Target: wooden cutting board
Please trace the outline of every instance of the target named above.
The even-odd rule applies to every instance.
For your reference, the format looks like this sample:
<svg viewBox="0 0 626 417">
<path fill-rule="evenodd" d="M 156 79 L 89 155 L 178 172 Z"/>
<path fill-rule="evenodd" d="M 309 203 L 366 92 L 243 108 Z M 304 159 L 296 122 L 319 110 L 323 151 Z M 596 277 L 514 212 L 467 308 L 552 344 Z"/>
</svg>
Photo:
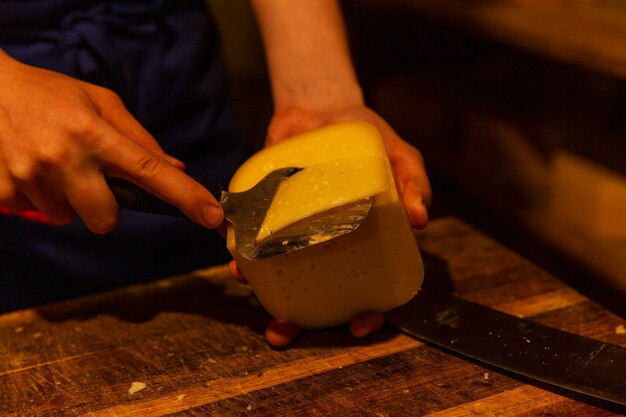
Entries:
<svg viewBox="0 0 626 417">
<path fill-rule="evenodd" d="M 389 328 L 363 339 L 352 339 L 346 327 L 304 333 L 289 349 L 271 349 L 264 340 L 263 329 L 270 318 L 258 304 L 247 287 L 232 282 L 223 266 L 157 282 L 0 316 L 0 416 L 116 416 L 295 415 L 371 416 L 554 415 L 598 416 L 613 415 L 617 411 L 577 398 L 569 398 L 435 349 Z M 455 218 L 435 219 L 420 236 L 428 281 L 451 284 L 461 297 L 555 327 L 626 347 L 626 321 L 591 301 L 546 272 Z M 626 373 L 623 366 L 615 371 Z"/>
</svg>

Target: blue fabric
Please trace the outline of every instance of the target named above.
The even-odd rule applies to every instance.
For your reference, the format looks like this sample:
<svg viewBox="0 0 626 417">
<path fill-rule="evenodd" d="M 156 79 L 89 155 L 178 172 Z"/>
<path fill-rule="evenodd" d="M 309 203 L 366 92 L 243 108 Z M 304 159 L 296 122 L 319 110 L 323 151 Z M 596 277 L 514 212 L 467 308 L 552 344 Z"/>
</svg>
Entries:
<svg viewBox="0 0 626 417">
<path fill-rule="evenodd" d="M 239 134 L 221 60 L 217 34 L 203 0 L 154 0 L 134 1 L 44 0 L 0 0 L 0 47 L 22 62 L 63 73 L 110 88 L 119 94 L 129 110 L 157 139 L 167 152 L 185 162 L 191 175 L 213 178 L 225 185 L 244 156 L 243 142 Z M 0 311 L 6 311 L 114 287 L 152 280 L 224 262 L 228 259 L 224 241 L 217 233 L 199 227 L 187 220 L 124 211 L 120 224 L 114 232 L 101 237 L 89 232 L 79 220 L 66 227 L 52 227 L 11 216 L 0 216 Z"/>
</svg>

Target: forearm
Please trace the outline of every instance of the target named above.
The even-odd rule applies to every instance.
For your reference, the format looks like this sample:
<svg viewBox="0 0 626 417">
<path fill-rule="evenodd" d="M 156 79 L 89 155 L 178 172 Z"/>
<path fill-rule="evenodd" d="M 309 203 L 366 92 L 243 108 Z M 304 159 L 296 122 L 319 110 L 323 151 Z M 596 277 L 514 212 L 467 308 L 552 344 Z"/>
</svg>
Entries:
<svg viewBox="0 0 626 417">
<path fill-rule="evenodd" d="M 335 0 L 251 0 L 260 28 L 265 47 L 276 112 L 292 107 L 305 107 L 309 110 L 322 112 L 337 108 L 363 104 L 362 94 L 351 61 L 340 10 Z"/>
</svg>

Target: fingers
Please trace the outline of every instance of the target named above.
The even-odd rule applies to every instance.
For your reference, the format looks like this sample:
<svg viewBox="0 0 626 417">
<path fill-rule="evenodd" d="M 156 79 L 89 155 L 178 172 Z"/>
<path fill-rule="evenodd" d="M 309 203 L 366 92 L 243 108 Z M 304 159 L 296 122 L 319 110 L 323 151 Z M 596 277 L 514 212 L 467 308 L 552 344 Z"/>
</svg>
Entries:
<svg viewBox="0 0 626 417">
<path fill-rule="evenodd" d="M 21 161 L 14 163 L 15 166 L 11 172 L 3 165 L 0 171 L 0 205 L 4 206 L 17 213 L 29 210 L 37 210 L 44 213 L 50 223 L 57 225 L 64 225 L 69 223 L 75 218 L 76 214 L 62 193 L 61 184 L 56 183 L 53 178 L 41 173 L 29 164 Z"/>
<path fill-rule="evenodd" d="M 283 347 L 292 343 L 303 330 L 302 328 L 285 320 L 273 319 L 269 324 L 266 330 L 265 337 L 269 344 L 275 347 Z"/>
<path fill-rule="evenodd" d="M 35 174 L 35 170 L 20 161 L 13 161 L 14 168 L 10 171 L 3 157 L 0 161 L 0 207 L 3 207 L 16 214 L 34 211 L 44 212 L 38 217 L 46 217 L 48 223 L 56 225 L 66 225 L 75 218 L 75 213 L 55 184 L 47 181 L 45 176 Z"/>
<path fill-rule="evenodd" d="M 78 213 L 89 228 L 99 233 L 105 232 L 115 225 L 119 216 L 119 210 L 109 190 L 104 186 L 104 175 L 113 175 L 129 180 L 178 207 L 194 221 L 206 227 L 214 227 L 222 222 L 223 215 L 215 199 L 200 185 L 181 171 L 185 165 L 165 153 L 155 140 L 127 110 L 117 95 L 110 91 L 54 72 L 25 65 L 0 54 L 3 64 L 0 74 L 0 168 L 0 201 L 13 211 L 33 208 L 43 211 L 53 223 L 66 224 Z"/>
<path fill-rule="evenodd" d="M 19 213 L 29 211 L 33 211 L 38 210 L 28 199 L 21 195 L 17 195 L 9 198 L 0 197 L 0 207 L 4 208 L 14 213 Z"/>
<path fill-rule="evenodd" d="M 424 187 L 418 178 L 415 177 L 408 180 L 405 184 L 402 193 L 402 197 L 404 205 L 406 208 L 409 219 L 412 226 L 418 229 L 422 229 L 426 227 L 428 222 L 428 212 L 427 208 L 430 204 L 423 198 L 423 191 Z"/>
<path fill-rule="evenodd" d="M 301 327 L 285 320 L 273 319 L 270 322 L 266 330 L 265 337 L 269 344 L 275 347 L 283 347 L 292 343 L 303 331 Z M 383 327 L 385 320 L 384 314 L 377 312 L 368 312 L 356 316 L 351 322 L 350 329 L 353 336 L 358 337 L 364 337 L 379 330 Z"/>
<path fill-rule="evenodd" d="M 150 192 L 160 198 L 176 206 L 187 216 L 199 225 L 210 228 L 217 228 L 223 221 L 223 212 L 218 203 L 208 190 L 162 157 L 127 139 L 112 127 L 107 126 L 101 137 L 109 138 L 101 157 L 107 175 L 128 180 Z"/>
<path fill-rule="evenodd" d="M 7 170 L 1 162 L 0 165 L 0 206 L 13 212 L 18 213 L 23 211 L 34 210 L 35 208 L 28 198 L 21 194 L 14 185 L 12 180 Z"/>
<path fill-rule="evenodd" d="M 235 260 L 231 260 L 228 264 L 228 269 L 230 274 L 235 280 L 241 284 L 248 284 L 248 282 L 245 277 L 243 273 L 239 268 Z"/>
<path fill-rule="evenodd" d="M 421 155 L 415 148 L 411 147 L 402 153 L 394 154 L 392 163 L 395 176 L 399 186 L 403 202 L 410 220 L 412 226 L 422 230 L 428 224 L 428 209 L 432 200 L 432 190 L 426 173 Z"/>
<path fill-rule="evenodd" d="M 432 200 L 432 189 L 425 168 L 423 159 L 421 153 L 414 147 L 403 140 L 394 133 L 387 137 L 386 145 L 391 165 L 402 196 L 402 200 L 406 209 L 412 226 L 422 230 L 428 224 L 428 209 Z"/>
<path fill-rule="evenodd" d="M 212 228 L 219 226 L 223 221 L 223 214 L 219 205 L 206 189 L 182 172 L 185 167 L 184 163 L 165 153 L 153 136 L 130 114 L 119 97 L 110 90 L 88 84 L 97 112 L 110 127 L 108 134 L 115 138 L 114 147 L 123 146 L 123 158 L 108 154 L 114 158 L 104 162 L 120 170 L 112 169 L 113 173 L 131 181 L 181 209 L 187 216 L 202 226 Z M 89 215 L 88 228 L 101 234 L 110 230 L 115 226 L 119 217 L 109 215 L 119 211 L 109 190 L 102 187 L 104 179 L 100 178 L 96 201 L 100 204 L 100 210 L 92 211 L 94 205 L 83 198 L 73 199 L 75 203 L 85 208 L 80 210 L 79 215 Z M 125 139 L 130 139 L 136 146 Z M 91 194 L 96 195 L 95 190 Z"/>
<path fill-rule="evenodd" d="M 90 179 L 85 177 L 72 178 L 67 185 L 66 192 L 68 202 L 83 221 L 88 229 L 95 233 L 104 234 L 113 230 L 119 221 L 120 215 L 120 211 L 116 201 L 110 189 L 106 183 L 104 176 L 97 172 L 93 172 Z"/>
<path fill-rule="evenodd" d="M 77 214 L 68 202 L 63 194 L 59 192 L 50 192 L 48 187 L 42 185 L 33 187 L 31 183 L 28 186 L 22 187 L 33 208 L 43 213 L 51 224 L 60 226 L 70 224 Z"/>
<path fill-rule="evenodd" d="M 102 119 L 92 118 L 88 127 L 65 138 L 65 148 L 58 145 L 14 153 L 11 173 L 5 164 L 0 172 L 0 197 L 2 204 L 13 211 L 35 209 L 42 211 L 53 224 L 61 225 L 68 224 L 78 214 L 89 229 L 97 233 L 106 233 L 116 225 L 119 219 L 119 208 L 104 179 L 104 173 L 129 180 L 178 207 L 195 222 L 205 227 L 214 228 L 223 222 L 223 213 L 214 197 L 203 187 L 163 157 L 156 154 L 127 138 Z"/>
<path fill-rule="evenodd" d="M 375 332 L 379 330 L 383 327 L 385 320 L 383 313 L 375 312 L 369 312 L 358 315 L 351 322 L 350 329 L 353 336 L 358 337 L 363 337 L 371 333 Z"/>
</svg>

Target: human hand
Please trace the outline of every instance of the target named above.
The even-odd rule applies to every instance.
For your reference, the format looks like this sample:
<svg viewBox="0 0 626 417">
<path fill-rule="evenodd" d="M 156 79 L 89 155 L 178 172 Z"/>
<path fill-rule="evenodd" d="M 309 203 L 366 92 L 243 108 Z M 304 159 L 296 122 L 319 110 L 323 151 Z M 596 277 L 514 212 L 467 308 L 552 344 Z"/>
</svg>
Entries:
<svg viewBox="0 0 626 417">
<path fill-rule="evenodd" d="M 110 90 L 50 71 L 22 64 L 0 50 L 0 205 L 16 212 L 36 209 L 44 213 L 53 224 L 62 225 L 69 223 L 78 215 L 90 230 L 97 233 L 106 233 L 114 228 L 119 218 L 119 208 L 113 195 L 105 181 L 105 177 L 116 177 L 128 180 L 178 207 L 192 220 L 205 227 L 217 227 L 224 217 L 218 204 L 207 190 L 183 172 L 184 164 L 165 153 L 155 140 L 126 109 L 120 99 Z"/>
<path fill-rule="evenodd" d="M 432 200 L 432 192 L 421 153 L 413 146 L 402 139 L 382 117 L 364 105 L 353 105 L 320 112 L 307 111 L 301 108 L 289 108 L 274 115 L 270 123 L 266 140 L 266 145 L 270 146 L 297 134 L 335 122 L 360 120 L 368 122 L 378 129 L 383 139 L 393 172 L 412 226 L 421 230 L 428 224 L 428 214 L 427 209 Z"/>
</svg>

